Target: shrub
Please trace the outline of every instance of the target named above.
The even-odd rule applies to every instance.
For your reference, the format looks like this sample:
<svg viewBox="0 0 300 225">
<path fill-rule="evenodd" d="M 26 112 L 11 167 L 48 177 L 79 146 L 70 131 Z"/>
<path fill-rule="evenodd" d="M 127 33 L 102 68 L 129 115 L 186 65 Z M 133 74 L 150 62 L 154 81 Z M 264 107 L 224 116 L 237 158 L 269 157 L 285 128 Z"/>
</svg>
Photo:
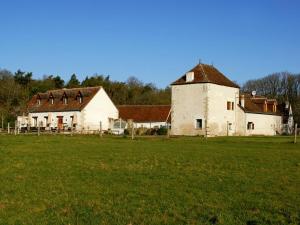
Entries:
<svg viewBox="0 0 300 225">
<path fill-rule="evenodd" d="M 169 130 L 165 127 L 161 127 L 157 130 L 157 134 L 160 135 L 167 135 L 168 131 Z"/>
</svg>

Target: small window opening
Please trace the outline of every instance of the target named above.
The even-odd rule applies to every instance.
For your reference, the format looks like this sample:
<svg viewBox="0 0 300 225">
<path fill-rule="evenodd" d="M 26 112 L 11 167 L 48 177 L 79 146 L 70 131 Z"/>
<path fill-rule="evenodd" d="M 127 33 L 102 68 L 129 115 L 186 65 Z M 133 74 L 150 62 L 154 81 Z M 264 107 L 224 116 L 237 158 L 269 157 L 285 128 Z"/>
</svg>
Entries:
<svg viewBox="0 0 300 225">
<path fill-rule="evenodd" d="M 234 110 L 234 102 L 228 101 L 227 102 L 227 110 Z"/>
<path fill-rule="evenodd" d="M 247 125 L 247 129 L 250 130 L 254 130 L 254 123 L 252 122 L 248 122 Z"/>
<path fill-rule="evenodd" d="M 231 108 L 231 104 L 228 100 L 227 102 L 227 110 L 230 110 Z"/>
<path fill-rule="evenodd" d="M 202 119 L 196 119 L 196 129 L 202 129 L 202 124 L 203 126 L 202 122 Z"/>
</svg>

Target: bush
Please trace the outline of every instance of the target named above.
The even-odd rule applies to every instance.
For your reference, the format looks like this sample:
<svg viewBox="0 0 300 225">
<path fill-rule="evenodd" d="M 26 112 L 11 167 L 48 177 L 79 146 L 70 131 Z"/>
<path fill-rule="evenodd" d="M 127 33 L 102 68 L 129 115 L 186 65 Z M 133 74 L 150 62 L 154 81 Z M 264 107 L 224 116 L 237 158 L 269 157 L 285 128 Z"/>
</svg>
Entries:
<svg viewBox="0 0 300 225">
<path fill-rule="evenodd" d="M 124 133 L 122 134 L 126 135 L 129 135 L 130 134 L 128 129 L 124 129 Z"/>
<path fill-rule="evenodd" d="M 169 130 L 165 127 L 161 127 L 157 130 L 157 134 L 160 135 L 167 135 L 168 131 Z"/>
</svg>

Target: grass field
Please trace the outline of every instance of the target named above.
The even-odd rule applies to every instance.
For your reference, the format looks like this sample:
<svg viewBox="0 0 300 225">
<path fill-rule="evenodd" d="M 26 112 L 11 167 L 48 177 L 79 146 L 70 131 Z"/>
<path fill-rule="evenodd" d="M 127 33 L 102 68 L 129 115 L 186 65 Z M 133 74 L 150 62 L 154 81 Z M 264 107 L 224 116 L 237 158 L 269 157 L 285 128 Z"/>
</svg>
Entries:
<svg viewBox="0 0 300 225">
<path fill-rule="evenodd" d="M 133 140 L 122 138 L 87 136 L 72 137 L 66 136 L 0 136 L 0 224 L 199 224 L 244 224 L 248 225 L 261 224 L 300 224 L 300 144 L 292 144 L 291 137 L 211 138 L 206 141 L 200 138 L 148 138 Z"/>
</svg>

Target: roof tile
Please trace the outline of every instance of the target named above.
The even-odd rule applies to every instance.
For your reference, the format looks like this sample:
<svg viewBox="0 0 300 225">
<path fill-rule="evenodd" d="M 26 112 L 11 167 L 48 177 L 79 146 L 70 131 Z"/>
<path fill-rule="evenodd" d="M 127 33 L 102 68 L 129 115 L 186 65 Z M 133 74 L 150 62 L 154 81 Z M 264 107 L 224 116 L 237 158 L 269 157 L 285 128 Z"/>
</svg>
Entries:
<svg viewBox="0 0 300 225">
<path fill-rule="evenodd" d="M 204 64 L 199 64 L 196 66 L 191 70 L 188 72 L 194 72 L 194 80 L 190 82 L 186 82 L 186 74 L 171 84 L 172 85 L 192 84 L 193 83 L 212 83 L 216 84 L 230 87 L 239 88 L 239 86 L 230 80 L 223 74 L 214 67 L 210 65 Z"/>
</svg>

